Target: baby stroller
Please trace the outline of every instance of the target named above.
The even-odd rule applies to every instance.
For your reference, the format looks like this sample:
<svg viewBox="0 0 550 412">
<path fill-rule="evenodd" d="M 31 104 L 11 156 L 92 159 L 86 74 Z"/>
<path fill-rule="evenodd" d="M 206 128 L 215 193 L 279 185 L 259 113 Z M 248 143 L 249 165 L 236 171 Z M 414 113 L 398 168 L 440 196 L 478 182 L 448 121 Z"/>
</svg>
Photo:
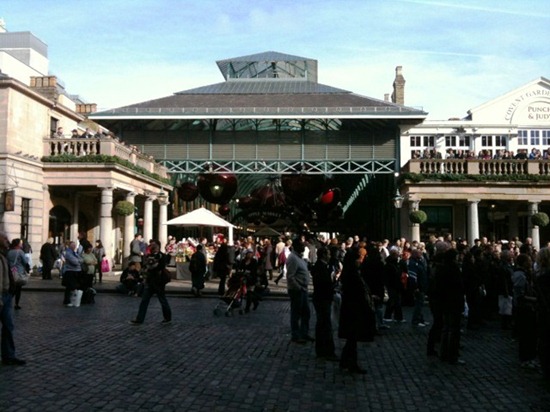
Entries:
<svg viewBox="0 0 550 412">
<path fill-rule="evenodd" d="M 214 316 L 220 316 L 225 310 L 225 316 L 230 316 L 235 308 L 239 308 L 239 314 L 243 314 L 242 304 L 247 292 L 246 278 L 247 277 L 235 274 L 229 278 L 227 285 L 228 289 L 220 299 L 220 301 L 214 310 Z"/>
</svg>

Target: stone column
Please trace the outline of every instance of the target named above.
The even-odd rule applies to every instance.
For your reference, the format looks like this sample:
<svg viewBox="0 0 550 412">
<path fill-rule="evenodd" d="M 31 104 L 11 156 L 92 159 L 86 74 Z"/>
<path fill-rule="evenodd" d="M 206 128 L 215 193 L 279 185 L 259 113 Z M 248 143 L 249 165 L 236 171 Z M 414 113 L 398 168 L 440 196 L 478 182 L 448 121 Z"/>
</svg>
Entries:
<svg viewBox="0 0 550 412">
<path fill-rule="evenodd" d="M 153 238 L 153 201 L 157 198 L 154 196 L 148 196 L 144 203 L 143 230 L 143 236 L 144 240 L 148 245 L 149 240 Z"/>
<path fill-rule="evenodd" d="M 533 201 L 529 201 L 529 220 L 530 236 L 532 239 L 532 243 L 535 250 L 540 250 L 540 242 L 539 227 L 532 224 L 530 217 L 538 212 L 538 205 L 540 202 L 538 199 Z"/>
<path fill-rule="evenodd" d="M 127 262 L 130 255 L 130 244 L 134 237 L 135 231 L 135 216 L 133 212 L 130 216 L 125 216 L 124 221 L 124 227 L 123 250 L 123 267 L 126 267 Z M 135 205 L 135 199 L 136 193 L 131 192 L 126 195 L 126 200 L 131 203 Z"/>
<path fill-rule="evenodd" d="M 410 241 L 414 241 L 415 240 L 420 241 L 420 224 L 416 223 L 411 223 L 411 234 Z M 409 201 L 409 213 L 418 210 L 420 201 L 418 200 L 411 200 L 413 201 Z"/>
<path fill-rule="evenodd" d="M 64 241 L 69 240 L 77 242 L 78 240 L 78 234 L 79 218 L 78 220 L 79 212 L 79 196 L 77 192 L 74 196 L 73 200 L 73 204 L 72 219 L 70 229 L 70 239 L 64 239 Z"/>
<path fill-rule="evenodd" d="M 468 202 L 468 244 L 473 247 L 474 243 L 474 240 L 479 238 L 479 224 L 478 207 L 479 199 L 469 199 Z"/>
<path fill-rule="evenodd" d="M 161 245 L 161 251 L 163 251 L 167 243 L 168 235 L 168 228 L 166 224 L 167 220 L 167 210 L 169 203 L 166 199 L 159 198 L 159 210 L 158 233 L 158 239 Z"/>
<path fill-rule="evenodd" d="M 112 231 L 113 225 L 112 213 L 113 205 L 113 187 L 102 188 L 101 197 L 100 222 L 100 239 L 104 247 L 106 255 L 110 258 L 114 258 L 113 237 Z"/>
</svg>

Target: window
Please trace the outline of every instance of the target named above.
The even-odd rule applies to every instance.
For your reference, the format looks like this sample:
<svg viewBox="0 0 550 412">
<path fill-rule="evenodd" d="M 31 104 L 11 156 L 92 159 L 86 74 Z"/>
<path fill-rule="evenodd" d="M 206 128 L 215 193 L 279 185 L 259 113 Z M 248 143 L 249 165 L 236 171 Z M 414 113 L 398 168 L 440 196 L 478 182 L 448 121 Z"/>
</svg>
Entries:
<svg viewBox="0 0 550 412">
<path fill-rule="evenodd" d="M 470 136 L 464 135 L 459 135 L 458 142 L 458 146 L 463 147 L 470 147 Z"/>
<path fill-rule="evenodd" d="M 545 146 L 550 146 L 550 130 L 542 130 L 542 144 Z"/>
<path fill-rule="evenodd" d="M 51 117 L 53 118 L 50 118 L 50 136 L 53 136 L 57 130 L 57 129 L 59 125 L 59 120 L 55 118 Z"/>
<path fill-rule="evenodd" d="M 410 139 L 411 139 L 410 142 L 411 147 L 420 147 L 421 145 L 421 136 L 411 136 Z"/>
<path fill-rule="evenodd" d="M 493 136 L 483 135 L 481 137 L 482 146 L 485 147 L 493 146 Z"/>
<path fill-rule="evenodd" d="M 523 146 L 527 146 L 528 144 L 528 131 L 526 130 L 518 130 L 518 145 Z"/>
<path fill-rule="evenodd" d="M 506 147 L 506 136 L 500 135 L 494 136 L 495 138 L 495 146 L 499 146 Z"/>
<path fill-rule="evenodd" d="M 20 238 L 28 240 L 29 233 L 30 207 L 30 199 L 23 198 L 22 200 L 21 213 L 21 234 Z"/>
<path fill-rule="evenodd" d="M 538 130 L 530 130 L 530 145 L 535 146 L 541 145 L 540 144 L 540 131 Z"/>
<path fill-rule="evenodd" d="M 423 136 L 423 146 L 426 147 L 434 147 L 435 145 L 435 136 Z"/>
<path fill-rule="evenodd" d="M 456 146 L 456 136 L 454 135 L 449 135 L 445 136 L 445 143 L 447 147 L 452 147 Z"/>
</svg>

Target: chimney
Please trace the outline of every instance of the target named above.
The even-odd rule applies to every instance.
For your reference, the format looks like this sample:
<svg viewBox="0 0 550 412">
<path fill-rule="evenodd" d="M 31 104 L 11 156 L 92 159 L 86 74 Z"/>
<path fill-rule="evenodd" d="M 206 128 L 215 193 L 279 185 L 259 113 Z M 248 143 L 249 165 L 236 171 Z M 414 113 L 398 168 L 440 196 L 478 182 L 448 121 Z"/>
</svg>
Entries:
<svg viewBox="0 0 550 412">
<path fill-rule="evenodd" d="M 404 105 L 404 92 L 405 80 L 402 74 L 402 66 L 397 66 L 395 70 L 396 70 L 396 76 L 393 85 L 392 102 L 400 105 Z"/>
<path fill-rule="evenodd" d="M 30 83 L 30 88 L 48 98 L 56 102 L 57 102 L 59 95 L 58 85 L 56 76 L 31 76 Z"/>
<path fill-rule="evenodd" d="M 5 22 L 3 18 L 0 18 L 0 33 L 6 33 L 7 31 Z"/>
<path fill-rule="evenodd" d="M 384 96 L 384 101 L 386 102 L 390 102 L 390 95 L 389 93 L 385 93 Z"/>
<path fill-rule="evenodd" d="M 97 112 L 97 104 L 93 103 L 91 104 L 77 104 L 76 107 L 76 112 L 81 114 L 86 115 Z"/>
</svg>

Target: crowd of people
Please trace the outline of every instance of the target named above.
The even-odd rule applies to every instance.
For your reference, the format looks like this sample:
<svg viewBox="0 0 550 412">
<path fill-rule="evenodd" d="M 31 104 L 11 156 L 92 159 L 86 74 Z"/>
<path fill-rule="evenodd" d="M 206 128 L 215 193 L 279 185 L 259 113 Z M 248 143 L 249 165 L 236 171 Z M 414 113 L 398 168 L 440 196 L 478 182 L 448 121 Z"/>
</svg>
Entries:
<svg viewBox="0 0 550 412">
<path fill-rule="evenodd" d="M 364 373 L 357 359 L 357 343 L 372 340 L 394 325 L 410 322 L 416 328 L 430 327 L 426 344 L 426 356 L 437 356 L 444 362 L 456 365 L 466 363 L 460 356 L 460 337 L 464 328 L 477 334 L 488 322 L 498 318 L 502 329 L 518 342 L 518 358 L 522 367 L 540 370 L 549 376 L 550 324 L 550 249 L 545 247 L 538 251 L 533 248 L 532 239 L 489 242 L 486 238 L 476 239 L 473 245 L 449 235 L 439 238 L 432 236 L 425 242 L 409 241 L 404 238 L 374 242 L 355 236 L 343 241 L 307 235 L 293 238 L 261 239 L 239 238 L 231 249 L 224 239 L 209 243 L 204 239 L 194 242 L 186 242 L 186 248 L 191 248 L 192 293 L 199 297 L 206 277 L 219 277 L 218 293 L 224 296 L 228 279 L 234 276 L 244 277 L 248 285 L 245 312 L 256 309 L 271 283 L 278 284 L 284 277 L 291 306 L 290 316 L 291 342 L 299 344 L 315 341 L 317 357 L 329 360 L 339 360 L 342 368 L 354 373 Z M 313 288 L 312 302 L 316 313 L 315 338 L 309 334 L 310 315 L 309 306 L 310 276 Z M 337 330 L 339 337 L 347 341 L 339 358 L 335 352 L 333 330 Z M 404 305 L 413 307 L 411 319 L 406 320 L 403 315 Z M 139 260 L 148 253 L 141 250 Z M 168 263 L 171 245 L 166 252 Z"/>
<path fill-rule="evenodd" d="M 518 149 L 517 154 L 513 151 L 505 149 L 497 149 L 493 151 L 492 149 L 482 149 L 476 155 L 476 152 L 472 150 L 457 149 L 451 148 L 446 149 L 443 154 L 435 149 L 429 149 L 427 148 L 423 150 L 411 150 L 411 159 L 460 159 L 471 160 L 475 159 L 488 160 L 545 160 L 550 159 L 550 148 L 543 151 L 537 148 L 532 148 L 530 152 L 526 149 Z"/>
</svg>

